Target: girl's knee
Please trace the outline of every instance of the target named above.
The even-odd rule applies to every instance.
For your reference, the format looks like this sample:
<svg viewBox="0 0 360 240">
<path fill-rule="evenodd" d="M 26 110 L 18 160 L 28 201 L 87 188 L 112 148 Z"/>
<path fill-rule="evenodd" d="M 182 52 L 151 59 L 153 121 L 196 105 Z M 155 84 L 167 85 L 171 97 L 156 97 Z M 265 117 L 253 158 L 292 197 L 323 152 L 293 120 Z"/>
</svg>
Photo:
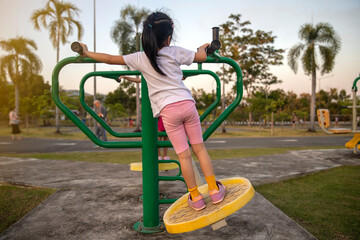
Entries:
<svg viewBox="0 0 360 240">
<path fill-rule="evenodd" d="M 180 160 L 181 159 L 187 159 L 191 158 L 191 153 L 190 149 L 188 149 L 184 151 L 177 154 Z"/>
<path fill-rule="evenodd" d="M 195 154 L 202 152 L 203 150 L 207 150 L 206 149 L 204 145 L 204 143 L 200 143 L 196 144 L 192 144 L 191 146 Z"/>
</svg>

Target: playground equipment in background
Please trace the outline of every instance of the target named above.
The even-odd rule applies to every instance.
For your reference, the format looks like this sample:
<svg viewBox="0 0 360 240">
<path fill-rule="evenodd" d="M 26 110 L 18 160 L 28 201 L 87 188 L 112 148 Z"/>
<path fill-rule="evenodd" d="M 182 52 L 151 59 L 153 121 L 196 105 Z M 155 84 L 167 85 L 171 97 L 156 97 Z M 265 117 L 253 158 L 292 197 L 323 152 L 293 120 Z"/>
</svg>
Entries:
<svg viewBox="0 0 360 240">
<path fill-rule="evenodd" d="M 337 128 L 339 127 L 331 128 L 330 125 L 330 119 L 329 110 L 327 109 L 318 109 L 317 112 L 319 126 L 323 129 L 321 130 L 325 131 L 327 133 L 331 134 L 350 133 L 353 131 L 349 128 Z"/>
<path fill-rule="evenodd" d="M 354 80 L 352 88 L 353 102 L 352 106 L 348 106 L 348 108 L 352 108 L 352 114 L 353 118 L 352 123 L 352 131 L 354 134 L 353 138 L 348 142 L 344 146 L 350 149 L 353 149 L 353 152 L 356 153 L 360 150 L 360 145 L 359 147 L 360 139 L 360 133 L 357 132 L 357 108 L 359 108 L 360 106 L 357 106 L 357 99 L 356 95 L 357 89 L 357 83 L 360 79 L 360 77 L 358 77 Z"/>
<path fill-rule="evenodd" d="M 143 194 L 143 216 L 142 220 L 134 224 L 134 229 L 139 232 L 144 233 L 153 233 L 165 231 L 164 224 L 160 222 L 159 209 L 159 204 L 168 204 L 173 203 L 178 199 L 159 199 L 159 181 L 184 181 L 180 170 L 178 174 L 174 176 L 159 176 L 159 163 L 172 163 L 180 166 L 178 161 L 174 160 L 158 160 L 158 147 L 172 147 L 170 141 L 158 141 L 158 136 L 166 136 L 166 133 L 158 133 L 157 128 L 157 120 L 153 117 L 148 94 L 148 89 L 145 79 L 141 76 L 142 114 L 142 132 L 124 133 L 117 133 L 86 104 L 84 88 L 85 82 L 91 77 L 97 76 L 118 81 L 120 76 L 129 75 L 142 75 L 139 71 L 100 71 L 87 73 L 81 80 L 79 94 L 80 102 L 84 109 L 110 134 L 118 138 L 124 138 L 141 137 L 142 139 L 138 141 L 115 141 L 105 142 L 97 138 L 93 132 L 65 105 L 61 101 L 59 95 L 59 74 L 62 68 L 69 64 L 76 64 L 97 63 L 92 59 L 79 56 L 75 57 L 70 57 L 62 60 L 55 66 L 52 76 L 52 96 L 54 101 L 57 106 L 91 141 L 100 146 L 106 148 L 142 148 L 142 172 Z M 233 101 L 225 110 L 206 130 L 202 135 L 205 142 L 209 137 L 221 124 L 238 105 L 242 99 L 243 91 L 242 73 L 238 64 L 232 59 L 220 56 L 216 50 L 220 47 L 219 43 L 219 28 L 213 28 L 213 40 L 211 47 L 215 49 L 213 53 L 207 57 L 206 63 L 215 63 L 228 64 L 233 68 L 236 75 L 236 96 Z M 226 203 L 224 207 L 220 209 L 215 208 L 208 214 L 207 219 L 212 219 L 211 221 L 207 220 L 200 228 L 219 220 L 219 215 L 223 218 L 238 210 L 250 200 L 253 194 L 244 194 L 234 199 L 234 204 L 229 204 L 226 195 L 225 199 Z M 215 80 L 217 84 L 215 101 L 211 105 L 200 117 L 200 121 L 204 120 L 215 107 L 219 104 L 221 95 L 220 84 L 220 79 L 214 72 L 202 69 L 202 63 L 198 63 L 198 70 L 183 70 L 184 77 L 206 74 L 212 76 Z M 244 179 L 241 183 L 231 180 L 229 183 L 241 186 L 247 181 L 247 186 L 250 192 L 253 190 L 249 181 Z M 81 45 L 77 43 L 73 43 L 71 47 L 74 51 L 81 53 Z M 197 183 L 201 182 L 200 174 L 196 173 Z M 176 232 L 177 227 L 171 226 L 170 231 Z M 195 163 L 193 163 L 195 173 L 197 171 Z M 228 184 L 227 179 L 223 179 L 224 184 Z M 224 220 L 219 223 L 224 225 Z M 187 229 L 184 231 L 190 231 L 193 229 Z M 207 51 L 209 55 L 211 49 Z M 174 211 L 170 215 L 174 216 Z M 204 185 L 201 189 L 205 189 Z M 233 188 L 229 186 L 230 190 Z"/>
<path fill-rule="evenodd" d="M 359 141 L 360 143 L 360 133 L 355 133 L 352 139 L 345 144 L 345 147 L 349 149 L 352 149 L 354 153 L 357 153 L 360 148 Z"/>
<path fill-rule="evenodd" d="M 360 79 L 360 77 L 358 77 L 353 81 L 352 92 L 353 98 L 352 105 L 347 107 L 348 108 L 352 108 L 352 129 L 346 128 L 330 128 L 330 117 L 328 109 L 318 109 L 317 112 L 320 127 L 321 127 L 323 131 L 329 134 L 338 133 L 354 133 L 354 135 L 352 139 L 345 144 L 345 145 L 348 149 L 352 149 L 354 153 L 357 153 L 360 148 L 360 134 L 357 130 L 357 110 L 360 106 L 356 105 L 357 101 L 357 97 L 356 96 L 357 89 L 356 85 L 357 83 Z"/>
</svg>

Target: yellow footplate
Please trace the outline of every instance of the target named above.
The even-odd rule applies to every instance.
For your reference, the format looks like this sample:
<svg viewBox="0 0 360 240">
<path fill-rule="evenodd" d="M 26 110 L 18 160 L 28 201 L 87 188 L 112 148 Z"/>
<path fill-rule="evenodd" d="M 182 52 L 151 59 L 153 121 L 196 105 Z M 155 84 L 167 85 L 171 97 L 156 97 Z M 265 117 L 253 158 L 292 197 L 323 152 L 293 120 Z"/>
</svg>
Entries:
<svg viewBox="0 0 360 240">
<path fill-rule="evenodd" d="M 162 171 L 170 170 L 179 168 L 178 164 L 174 163 L 159 163 L 159 170 Z M 142 171 L 142 162 L 137 162 L 135 163 L 131 163 L 130 166 L 130 170 L 133 171 Z"/>
<path fill-rule="evenodd" d="M 163 218 L 166 228 L 169 233 L 181 233 L 196 230 L 215 223 L 225 218 L 238 210 L 248 203 L 252 198 L 254 196 L 255 192 L 249 180 L 245 178 L 236 177 L 238 178 L 230 178 L 219 180 L 226 188 L 226 194 L 224 200 L 218 204 L 213 204 L 208 193 L 208 188 L 207 184 L 200 186 L 199 190 L 203 196 L 206 206 L 205 210 L 196 211 L 189 207 L 187 203 L 188 193 L 184 195 L 169 207 L 165 213 Z"/>
</svg>

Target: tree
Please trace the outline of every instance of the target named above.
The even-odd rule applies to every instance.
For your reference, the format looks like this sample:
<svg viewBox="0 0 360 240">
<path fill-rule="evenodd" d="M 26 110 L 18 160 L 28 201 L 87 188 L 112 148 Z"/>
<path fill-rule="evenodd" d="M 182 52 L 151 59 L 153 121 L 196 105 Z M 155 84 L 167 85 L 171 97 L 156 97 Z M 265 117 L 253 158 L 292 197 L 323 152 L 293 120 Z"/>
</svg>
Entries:
<svg viewBox="0 0 360 240">
<path fill-rule="evenodd" d="M 228 21 L 225 23 L 220 25 L 220 35 L 221 47 L 219 50 L 219 52 L 222 56 L 227 57 L 234 59 L 238 59 L 238 55 L 244 50 L 244 45 L 240 44 L 245 42 L 246 37 L 246 33 L 252 31 L 245 26 L 252 24 L 249 21 L 241 22 L 241 15 L 239 14 L 235 15 L 231 14 Z M 222 88 L 222 111 L 225 111 L 226 102 L 225 95 L 225 85 L 232 81 L 233 69 L 229 67 L 222 63 L 221 72 L 217 72 L 217 74 L 222 76 L 223 85 Z M 222 127 L 222 133 L 226 133 L 225 122 L 223 122 Z M 233 41 L 235 37 L 237 41 Z"/>
<path fill-rule="evenodd" d="M 310 125 L 308 131 L 315 132 L 315 112 L 316 90 L 316 79 L 317 69 L 319 69 L 321 75 L 331 72 L 335 64 L 335 58 L 339 51 L 341 46 L 341 40 L 331 25 L 327 23 L 318 23 L 317 25 L 309 24 L 305 24 L 300 27 L 299 33 L 299 37 L 302 42 L 295 45 L 288 51 L 288 63 L 291 69 L 296 73 L 298 69 L 298 59 L 302 52 L 301 61 L 305 75 L 311 75 L 312 79 L 311 92 L 310 115 Z M 320 62 L 320 60 L 318 56 L 322 57 Z"/>
<path fill-rule="evenodd" d="M 32 74 L 36 74 L 40 71 L 42 66 L 41 61 L 38 57 L 33 51 L 38 49 L 34 41 L 32 40 L 21 37 L 18 37 L 7 40 L 0 41 L 0 48 L 9 53 L 10 54 L 0 57 L 0 71 L 2 76 L 6 75 L 10 78 L 14 85 L 15 95 L 15 110 L 18 115 L 19 113 L 20 91 L 19 87 L 21 82 L 27 81 Z"/>
<path fill-rule="evenodd" d="M 146 18 L 149 15 L 150 11 L 144 8 L 138 9 L 131 5 L 127 5 L 121 9 L 120 14 L 121 19 L 116 21 L 111 31 L 111 37 L 114 42 L 118 44 L 120 54 L 126 54 L 141 50 L 140 49 L 140 39 L 141 33 L 139 29 L 140 25 Z M 136 127 L 135 131 L 141 131 L 140 128 L 140 90 L 139 83 L 136 83 Z"/>
<path fill-rule="evenodd" d="M 25 118 L 25 123 L 26 129 L 29 125 L 29 121 L 31 117 L 33 121 L 34 120 L 38 117 L 37 110 L 37 98 L 44 94 L 45 91 L 50 91 L 50 86 L 49 84 L 44 82 L 44 80 L 43 76 L 35 74 L 31 74 L 28 81 L 22 81 L 20 84 L 20 95 L 22 96 L 21 103 L 22 108 L 21 110 L 21 114 L 26 117 Z"/>
<path fill-rule="evenodd" d="M 131 118 L 131 115 L 135 112 L 136 108 L 136 106 L 135 102 L 136 96 L 135 97 L 136 90 L 134 86 L 131 82 L 127 81 L 122 81 L 124 82 L 121 82 L 118 88 L 113 92 L 108 93 L 105 100 L 105 105 L 108 106 L 113 106 L 119 103 L 123 106 L 128 115 L 129 118 Z"/>
<path fill-rule="evenodd" d="M 72 3 L 64 2 L 60 0 L 49 0 L 44 8 L 36 10 L 32 13 L 31 20 L 33 23 L 36 30 L 40 30 L 40 26 L 43 26 L 44 28 L 49 30 L 50 39 L 54 48 L 56 48 L 57 53 L 57 57 L 56 62 L 59 62 L 60 43 L 64 44 L 67 43 L 68 37 L 72 35 L 74 30 L 74 26 L 77 28 L 78 34 L 77 36 L 79 40 L 82 38 L 83 32 L 83 27 L 79 21 L 75 20 L 74 15 L 78 15 L 80 10 Z M 59 111 L 56 106 L 56 133 L 60 133 Z"/>
<path fill-rule="evenodd" d="M 220 25 L 221 29 L 221 36 L 222 46 L 220 50 L 220 54 L 233 59 L 241 66 L 243 73 L 243 84 L 249 98 L 252 92 L 253 93 L 256 87 L 267 86 L 282 82 L 270 73 L 269 72 L 269 66 L 282 64 L 283 55 L 284 49 L 277 49 L 273 46 L 276 36 L 273 36 L 272 32 L 267 32 L 260 30 L 253 31 L 248 25 L 252 24 L 248 21 L 241 21 L 241 14 L 236 14 L 238 15 L 231 14 L 228 21 L 224 24 Z M 228 82 L 232 77 L 234 72 L 232 68 L 226 69 L 224 65 L 222 69 L 223 80 Z M 253 113 L 249 112 L 249 123 L 251 122 L 252 114 Z"/>
</svg>

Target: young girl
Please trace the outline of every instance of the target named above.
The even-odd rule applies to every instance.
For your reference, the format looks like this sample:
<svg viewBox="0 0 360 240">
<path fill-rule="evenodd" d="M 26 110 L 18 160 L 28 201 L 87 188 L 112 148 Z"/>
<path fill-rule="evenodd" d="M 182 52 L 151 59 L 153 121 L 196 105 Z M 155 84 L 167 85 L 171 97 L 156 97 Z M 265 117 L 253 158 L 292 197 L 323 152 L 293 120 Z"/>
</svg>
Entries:
<svg viewBox="0 0 360 240">
<path fill-rule="evenodd" d="M 154 117 L 161 116 L 163 120 L 166 131 L 178 157 L 180 162 L 182 173 L 189 191 L 188 205 L 197 211 L 205 208 L 205 204 L 202 196 L 199 192 L 195 180 L 191 154 L 187 140 L 187 136 L 192 148 L 199 161 L 209 188 L 209 194 L 214 204 L 222 202 L 226 192 L 225 186 L 215 179 L 212 163 L 203 142 L 201 127 L 198 113 L 190 91 L 185 86 L 182 81 L 183 75 L 179 65 L 189 65 L 195 62 L 201 62 L 205 61 L 207 57 L 205 48 L 210 44 L 205 44 L 198 48 L 198 52 L 194 52 L 180 47 L 170 46 L 174 29 L 174 25 L 172 19 L 166 14 L 159 12 L 154 12 L 144 21 L 141 41 L 144 51 L 122 56 L 118 56 L 99 53 L 89 52 L 86 45 L 82 44 L 83 48 L 83 55 L 100 62 L 112 64 L 128 65 L 130 69 L 140 71 L 144 77 L 148 86 L 149 96 Z"/>
</svg>

